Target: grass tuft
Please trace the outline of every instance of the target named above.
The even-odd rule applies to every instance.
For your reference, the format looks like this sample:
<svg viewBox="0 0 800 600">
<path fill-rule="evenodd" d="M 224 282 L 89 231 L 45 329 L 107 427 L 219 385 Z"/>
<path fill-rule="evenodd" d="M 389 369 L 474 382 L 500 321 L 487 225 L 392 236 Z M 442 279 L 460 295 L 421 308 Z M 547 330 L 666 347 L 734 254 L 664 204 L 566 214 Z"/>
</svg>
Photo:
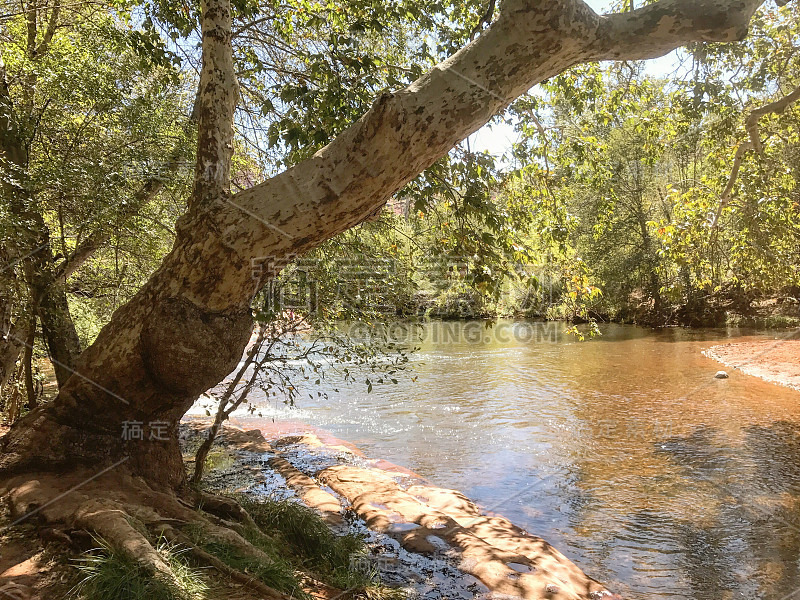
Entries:
<svg viewBox="0 0 800 600">
<path fill-rule="evenodd" d="M 194 544 L 211 554 L 232 568 L 250 575 L 263 583 L 280 591 L 293 594 L 296 598 L 307 598 L 296 575 L 292 564 L 282 557 L 276 542 L 261 532 L 247 532 L 246 539 L 257 548 L 267 555 L 269 561 L 262 561 L 245 554 L 234 545 L 214 540 L 210 541 L 206 539 L 203 527 L 199 525 L 194 525 L 184 529 Z"/>
<path fill-rule="evenodd" d="M 202 525 L 190 524 L 183 529 L 194 544 L 221 560 L 232 568 L 250 575 L 269 586 L 303 600 L 310 600 L 310 596 L 302 588 L 303 573 L 311 575 L 312 579 L 343 591 L 342 600 L 403 600 L 408 596 L 404 591 L 381 585 L 378 570 L 364 568 L 370 564 L 364 537 L 353 534 L 337 536 L 314 510 L 302 504 L 288 500 L 266 500 L 258 501 L 238 495 L 235 499 L 249 512 L 257 526 L 239 531 L 246 540 L 269 558 L 269 563 L 244 554 L 235 546 L 215 540 L 209 540 Z"/>
<path fill-rule="evenodd" d="M 354 595 L 354 600 L 407 600 L 408 596 L 407 592 L 401 589 L 392 588 L 377 584 L 367 586 L 356 591 Z"/>
<path fill-rule="evenodd" d="M 293 554 L 316 567 L 326 566 L 330 569 L 344 568 L 349 570 L 352 555 L 363 553 L 366 548 L 362 537 L 351 534 L 340 536 L 335 535 L 321 517 L 309 507 L 290 500 L 269 500 L 261 502 L 245 499 L 239 501 L 263 531 L 278 537 L 286 543 Z"/>
<path fill-rule="evenodd" d="M 248 532 L 248 540 L 259 548 L 265 540 L 271 540 L 272 545 L 278 539 L 288 548 L 296 561 L 313 572 L 327 585 L 347 591 L 343 598 L 363 600 L 400 600 L 406 598 L 406 592 L 381 585 L 377 569 L 365 570 L 363 565 L 368 564 L 366 545 L 363 536 L 349 534 L 341 536 L 334 534 L 322 518 L 312 509 L 302 504 L 289 500 L 273 500 L 257 501 L 243 497 L 237 499 L 253 518 L 260 528 L 260 532 Z"/>
<path fill-rule="evenodd" d="M 295 597 L 307 599 L 308 595 L 303 592 L 299 581 L 295 575 L 294 570 L 290 564 L 274 556 L 270 556 L 269 562 L 259 560 L 243 553 L 233 545 L 215 541 L 202 544 L 202 548 L 207 552 L 215 556 L 232 568 L 252 576 L 267 585 L 279 591 L 290 593 Z"/>
<path fill-rule="evenodd" d="M 101 539 L 97 539 L 98 547 L 78 560 L 76 567 L 82 576 L 81 580 L 70 592 L 68 597 L 77 600 L 201 600 L 207 597 L 208 588 L 196 570 L 189 567 L 182 557 L 183 551 L 172 545 L 164 543 L 158 545 L 157 550 L 164 558 L 169 565 L 174 579 L 169 581 L 146 572 L 136 560 L 115 550 L 112 546 Z"/>
</svg>

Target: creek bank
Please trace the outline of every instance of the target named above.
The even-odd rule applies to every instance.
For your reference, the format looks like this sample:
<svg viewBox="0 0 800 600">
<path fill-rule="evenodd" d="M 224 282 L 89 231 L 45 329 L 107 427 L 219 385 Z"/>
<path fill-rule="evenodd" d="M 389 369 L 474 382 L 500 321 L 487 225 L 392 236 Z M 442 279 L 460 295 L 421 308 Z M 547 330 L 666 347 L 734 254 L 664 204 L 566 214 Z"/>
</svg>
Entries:
<svg viewBox="0 0 800 600">
<path fill-rule="evenodd" d="M 300 501 L 317 510 L 336 532 L 364 534 L 370 550 L 367 568 L 377 570 L 383 584 L 404 589 L 410 597 L 423 599 L 492 598 L 613 600 L 619 598 L 590 577 L 545 541 L 526 532 L 499 515 L 486 512 L 459 492 L 437 487 L 411 471 L 384 461 L 368 458 L 355 447 L 320 430 L 298 424 L 261 423 L 259 429 L 246 430 L 227 425 L 214 448 L 228 457 L 215 468 L 211 468 L 205 481 L 214 491 Z M 185 450 L 198 446 L 208 422 L 203 419 L 187 418 L 180 428 Z"/>
<path fill-rule="evenodd" d="M 766 381 L 795 389 L 800 391 L 800 340 L 783 338 L 774 340 L 758 340 L 732 343 L 714 346 L 704 351 L 704 355 L 745 374 L 761 378 Z"/>
</svg>

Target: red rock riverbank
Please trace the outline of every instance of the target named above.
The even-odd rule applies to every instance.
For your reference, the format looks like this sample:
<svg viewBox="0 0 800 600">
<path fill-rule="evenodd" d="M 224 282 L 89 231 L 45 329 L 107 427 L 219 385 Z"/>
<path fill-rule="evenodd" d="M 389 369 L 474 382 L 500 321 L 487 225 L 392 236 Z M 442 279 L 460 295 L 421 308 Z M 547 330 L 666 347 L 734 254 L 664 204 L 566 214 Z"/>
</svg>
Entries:
<svg viewBox="0 0 800 600">
<path fill-rule="evenodd" d="M 486 512 L 458 491 L 436 487 L 415 473 L 386 461 L 368 459 L 358 448 L 323 431 L 296 423 L 278 424 L 262 422 L 257 429 L 243 424 L 249 431 L 228 427 L 225 437 L 244 440 L 251 449 L 255 437 L 265 436 L 257 448 L 270 471 L 281 477 L 282 485 L 292 490 L 297 498 L 318 511 L 334 527 L 352 523 L 354 518 L 384 540 L 393 540 L 408 566 L 408 555 L 423 556 L 428 565 L 436 561 L 449 565 L 450 579 L 464 578 L 479 587 L 469 596 L 476 598 L 594 600 L 619 598 L 589 576 L 546 541 L 521 529 L 500 515 Z M 424 583 L 417 587 L 415 597 L 428 597 Z M 409 581 L 419 581 L 419 573 L 409 573 Z M 200 420 L 191 420 L 194 429 L 201 426 Z M 432 590 L 435 597 L 441 597 L 441 591 Z M 385 549 L 388 545 L 379 543 L 378 547 Z M 388 557 L 396 563 L 399 557 Z"/>
<path fill-rule="evenodd" d="M 772 340 L 763 340 L 739 342 L 715 346 L 705 351 L 705 355 L 720 362 L 728 367 L 739 370 L 743 373 L 761 378 L 766 381 L 800 390 L 800 340 L 791 338 L 787 338 Z"/>
</svg>

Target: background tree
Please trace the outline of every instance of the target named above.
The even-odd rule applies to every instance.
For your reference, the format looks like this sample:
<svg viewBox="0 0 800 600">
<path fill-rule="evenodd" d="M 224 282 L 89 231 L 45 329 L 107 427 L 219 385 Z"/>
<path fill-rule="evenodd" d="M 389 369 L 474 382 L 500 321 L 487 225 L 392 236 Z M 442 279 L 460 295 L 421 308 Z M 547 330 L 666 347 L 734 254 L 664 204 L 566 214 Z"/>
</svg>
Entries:
<svg viewBox="0 0 800 600">
<path fill-rule="evenodd" d="M 792 294 L 798 281 L 796 180 L 792 170 L 797 95 L 791 73 L 781 67 L 793 59 L 797 14 L 787 8 L 761 11 L 754 22 L 755 35 L 744 44 L 698 45 L 671 77 L 652 78 L 639 64 L 630 62 L 606 66 L 584 65 L 551 79 L 540 96 L 524 98 L 512 105 L 522 137 L 514 152 L 522 167 L 511 176 L 523 181 L 531 201 L 536 237 L 551 240 L 547 259 L 562 276 L 561 295 L 580 295 L 580 290 L 568 292 L 571 280 L 579 283 L 585 293 L 582 305 L 602 317 L 659 325 L 674 323 L 718 326 L 733 313 L 751 317 L 755 301 Z"/>
<path fill-rule="evenodd" d="M 38 320 L 60 384 L 66 382 L 83 345 L 92 339 L 81 340 L 69 309 L 69 298 L 76 292 L 97 298 L 104 292 L 98 286 L 141 285 L 142 273 L 125 275 L 117 269 L 111 284 L 104 272 L 91 288 L 72 278 L 85 262 L 113 242 L 117 260 L 134 254 L 151 257 L 143 270 L 149 273 L 167 248 L 141 249 L 144 218 L 157 219 L 168 207 L 166 195 L 155 207 L 154 201 L 166 188 L 188 146 L 185 87 L 180 86 L 176 72 L 162 55 L 135 49 L 142 37 L 128 28 L 126 12 L 113 14 L 90 7 L 63 7 L 58 3 L 19 5 L 19 12 L 3 23 L 0 117 L 3 122 L 1 165 L 5 200 L 2 233 L 7 255 L 3 264 L 5 311 L 15 323 L 15 332 L 7 335 L 3 353 L 11 362 L 21 347 L 29 346 Z M 116 306 L 112 302 L 97 310 L 91 322 L 105 321 Z M 174 147 L 174 157 L 164 160 L 163 147 Z M 14 278 L 25 283 L 23 288 L 9 285 Z M 173 202 L 173 215 L 180 211 L 180 203 Z M 22 317 L 24 333 L 16 323 Z"/>
</svg>

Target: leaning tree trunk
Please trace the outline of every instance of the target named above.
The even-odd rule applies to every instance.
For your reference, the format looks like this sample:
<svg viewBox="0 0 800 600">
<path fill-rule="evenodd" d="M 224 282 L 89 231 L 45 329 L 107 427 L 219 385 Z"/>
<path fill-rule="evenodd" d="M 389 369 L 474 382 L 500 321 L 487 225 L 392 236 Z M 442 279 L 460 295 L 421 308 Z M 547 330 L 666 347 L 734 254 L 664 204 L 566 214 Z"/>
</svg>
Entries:
<svg viewBox="0 0 800 600">
<path fill-rule="evenodd" d="M 233 113 L 238 94 L 230 48 L 230 10 L 228 0 L 204 0 L 202 7 L 203 68 L 201 72 L 196 181 L 188 213 L 179 220 L 175 245 L 158 270 L 129 303 L 119 309 L 76 364 L 76 372 L 60 391 L 56 400 L 22 419 L 5 438 L 0 468 L 9 473 L 35 467 L 58 468 L 84 463 L 98 467 L 127 459 L 125 467 L 153 483 L 176 488 L 186 482 L 175 433 L 179 419 L 201 392 L 218 382 L 235 367 L 249 339 L 252 323 L 249 303 L 260 286 L 292 256 L 306 251 L 375 214 L 392 194 L 535 84 L 583 61 L 655 58 L 688 41 L 731 41 L 745 36 L 749 20 L 762 0 L 662 0 L 629 13 L 600 17 L 580 0 L 507 0 L 496 22 L 473 42 L 403 90 L 382 95 L 361 119 L 305 162 L 249 190 L 230 196 L 228 179 L 233 133 Z M 171 435 L 164 440 L 123 440 L 125 422 L 149 423 L 168 422 Z"/>
</svg>

